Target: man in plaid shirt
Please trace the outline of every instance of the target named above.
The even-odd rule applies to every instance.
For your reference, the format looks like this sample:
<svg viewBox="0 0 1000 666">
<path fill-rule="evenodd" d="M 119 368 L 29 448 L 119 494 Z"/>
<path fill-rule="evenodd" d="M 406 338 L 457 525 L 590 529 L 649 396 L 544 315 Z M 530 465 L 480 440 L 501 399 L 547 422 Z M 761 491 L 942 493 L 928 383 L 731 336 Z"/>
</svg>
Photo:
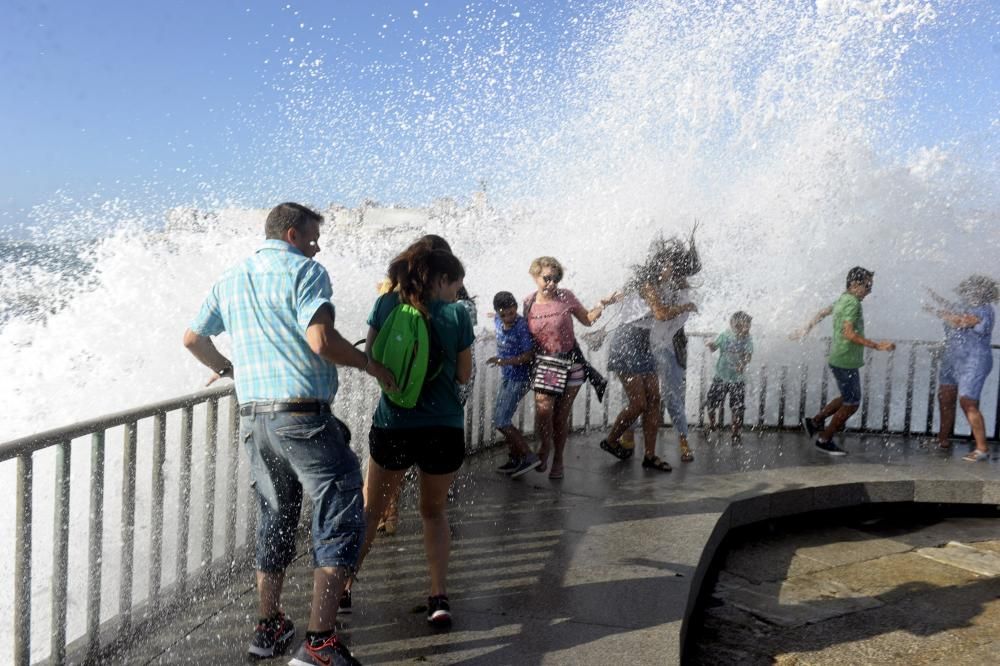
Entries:
<svg viewBox="0 0 1000 666">
<path fill-rule="evenodd" d="M 354 573 L 365 530 L 360 466 L 347 441 L 350 434 L 329 408 L 338 388 L 337 364 L 361 369 L 392 389 L 395 382 L 390 371 L 345 340 L 336 329 L 331 283 L 326 269 L 311 259 L 318 251 L 322 215 L 298 204 L 285 202 L 275 207 L 266 218 L 264 243 L 249 259 L 227 271 L 212 289 L 184 337 L 184 345 L 202 363 L 216 372 L 209 383 L 221 377 L 234 377 L 240 408 L 240 438 L 245 442 L 259 504 L 256 557 L 260 617 L 249 648 L 250 658 L 267 658 L 285 651 L 295 634 L 293 624 L 281 610 L 280 599 L 285 570 L 295 556 L 295 535 L 304 491 L 313 501 L 312 540 L 315 567 L 312 606 L 306 639 L 290 663 L 300 665 L 357 663 L 334 633 L 339 598 L 348 578 Z M 232 362 L 218 351 L 210 338 L 227 330 L 232 340 Z"/>
</svg>

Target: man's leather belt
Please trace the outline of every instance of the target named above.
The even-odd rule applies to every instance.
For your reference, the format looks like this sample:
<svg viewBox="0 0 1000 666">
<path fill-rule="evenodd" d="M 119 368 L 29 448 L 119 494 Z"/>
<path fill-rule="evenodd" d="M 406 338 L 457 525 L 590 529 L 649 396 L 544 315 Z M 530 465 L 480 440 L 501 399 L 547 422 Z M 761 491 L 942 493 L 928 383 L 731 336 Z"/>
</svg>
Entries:
<svg viewBox="0 0 1000 666">
<path fill-rule="evenodd" d="M 267 414 L 281 412 L 318 413 L 326 413 L 330 412 L 330 404 L 318 401 L 284 402 L 274 401 L 276 402 L 262 402 L 248 403 L 240 406 L 240 416 L 251 416 L 257 414 Z"/>
</svg>

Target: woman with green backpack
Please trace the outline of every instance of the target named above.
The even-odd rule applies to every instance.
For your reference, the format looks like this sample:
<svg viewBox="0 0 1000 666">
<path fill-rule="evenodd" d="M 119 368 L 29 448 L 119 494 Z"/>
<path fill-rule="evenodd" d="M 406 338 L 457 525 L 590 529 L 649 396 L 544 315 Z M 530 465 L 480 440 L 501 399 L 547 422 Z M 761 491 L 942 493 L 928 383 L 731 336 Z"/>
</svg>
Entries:
<svg viewBox="0 0 1000 666">
<path fill-rule="evenodd" d="M 450 534 L 446 510 L 448 490 L 464 459 L 464 413 L 457 386 L 468 382 L 472 372 L 471 346 L 475 337 L 467 308 L 455 302 L 466 272 L 460 261 L 448 251 L 432 249 L 429 244 L 416 243 L 394 259 L 388 268 L 389 292 L 378 297 L 369 316 L 366 351 L 374 360 L 383 359 L 396 378 L 399 390 L 381 395 L 369 436 L 369 460 L 365 485 L 366 539 L 360 555 L 362 562 L 375 536 L 377 524 L 391 498 L 395 496 L 407 470 L 415 464 L 419 470 L 419 501 L 430 580 L 427 619 L 433 625 L 450 625 L 451 618 L 446 591 L 446 580 L 450 546 Z"/>
</svg>

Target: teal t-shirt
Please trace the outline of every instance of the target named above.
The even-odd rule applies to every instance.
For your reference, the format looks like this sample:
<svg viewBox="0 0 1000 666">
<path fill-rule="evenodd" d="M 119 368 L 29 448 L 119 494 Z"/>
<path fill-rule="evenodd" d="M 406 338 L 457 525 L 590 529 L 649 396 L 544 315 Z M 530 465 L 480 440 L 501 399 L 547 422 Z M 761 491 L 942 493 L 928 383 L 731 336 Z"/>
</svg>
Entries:
<svg viewBox="0 0 1000 666">
<path fill-rule="evenodd" d="M 744 373 L 739 368 L 749 359 L 753 352 L 753 345 L 752 338 L 748 335 L 743 338 L 737 337 L 730 329 L 719 334 L 715 341 L 719 354 L 715 369 L 715 377 L 726 383 L 735 383 L 744 382 Z"/>
<path fill-rule="evenodd" d="M 425 383 L 416 405 L 409 409 L 399 407 L 388 400 L 383 393 L 373 417 L 374 427 L 394 429 L 441 426 L 459 428 L 464 428 L 464 413 L 455 379 L 458 352 L 468 349 L 473 344 L 474 334 L 468 310 L 460 303 L 434 301 L 428 305 L 433 335 L 443 351 L 443 365 L 439 374 L 433 379 Z M 399 293 L 393 292 L 381 296 L 377 299 L 367 321 L 368 325 L 378 331 L 399 302 Z"/>
<path fill-rule="evenodd" d="M 856 369 L 862 367 L 864 363 L 864 346 L 851 342 L 844 338 L 843 327 L 845 322 L 851 322 L 855 332 L 859 335 L 864 336 L 864 325 L 862 305 L 860 300 L 855 296 L 846 292 L 834 303 L 833 316 L 833 333 L 831 349 L 828 361 L 830 366 L 846 369 Z"/>
</svg>

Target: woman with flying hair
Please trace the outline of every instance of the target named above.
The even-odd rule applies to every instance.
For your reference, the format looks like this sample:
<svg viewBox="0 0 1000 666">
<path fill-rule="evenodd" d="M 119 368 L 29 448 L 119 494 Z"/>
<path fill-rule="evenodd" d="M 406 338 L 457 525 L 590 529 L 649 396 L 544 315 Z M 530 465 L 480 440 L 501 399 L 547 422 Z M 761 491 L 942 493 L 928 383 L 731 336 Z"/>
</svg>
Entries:
<svg viewBox="0 0 1000 666">
<path fill-rule="evenodd" d="M 622 291 L 619 317 L 620 323 L 611 336 L 608 361 L 608 370 L 615 373 L 621 382 L 628 402 L 616 418 L 606 439 L 601 441 L 600 448 L 623 460 L 632 457 L 634 448 L 621 440 L 641 415 L 644 446 L 643 468 L 671 472 L 671 465 L 656 455 L 656 444 L 661 415 L 661 393 L 657 360 L 650 342 L 651 332 L 658 322 L 665 322 L 697 310 L 690 301 L 669 306 L 664 302 L 663 286 L 675 286 L 675 276 L 683 272 L 684 253 L 675 251 L 674 246 L 658 239 L 652 245 L 645 263 L 633 267 L 633 275 Z M 672 416 L 676 424 L 682 422 L 683 402 L 679 413 Z"/>
<path fill-rule="evenodd" d="M 938 446 L 943 449 L 951 448 L 950 438 L 955 420 L 957 400 L 970 424 L 976 447 L 962 459 L 969 462 L 987 461 L 989 456 L 986 440 L 984 419 L 979 409 L 980 394 L 993 365 L 991 341 L 995 318 L 993 304 L 1000 296 L 996 280 L 982 275 L 972 275 L 961 282 L 955 290 L 960 300 L 952 303 L 928 288 L 928 293 L 938 306 L 925 305 L 924 309 L 943 321 L 945 333 L 944 349 L 941 359 L 938 394 L 940 415 L 940 429 L 938 435 Z"/>
</svg>

